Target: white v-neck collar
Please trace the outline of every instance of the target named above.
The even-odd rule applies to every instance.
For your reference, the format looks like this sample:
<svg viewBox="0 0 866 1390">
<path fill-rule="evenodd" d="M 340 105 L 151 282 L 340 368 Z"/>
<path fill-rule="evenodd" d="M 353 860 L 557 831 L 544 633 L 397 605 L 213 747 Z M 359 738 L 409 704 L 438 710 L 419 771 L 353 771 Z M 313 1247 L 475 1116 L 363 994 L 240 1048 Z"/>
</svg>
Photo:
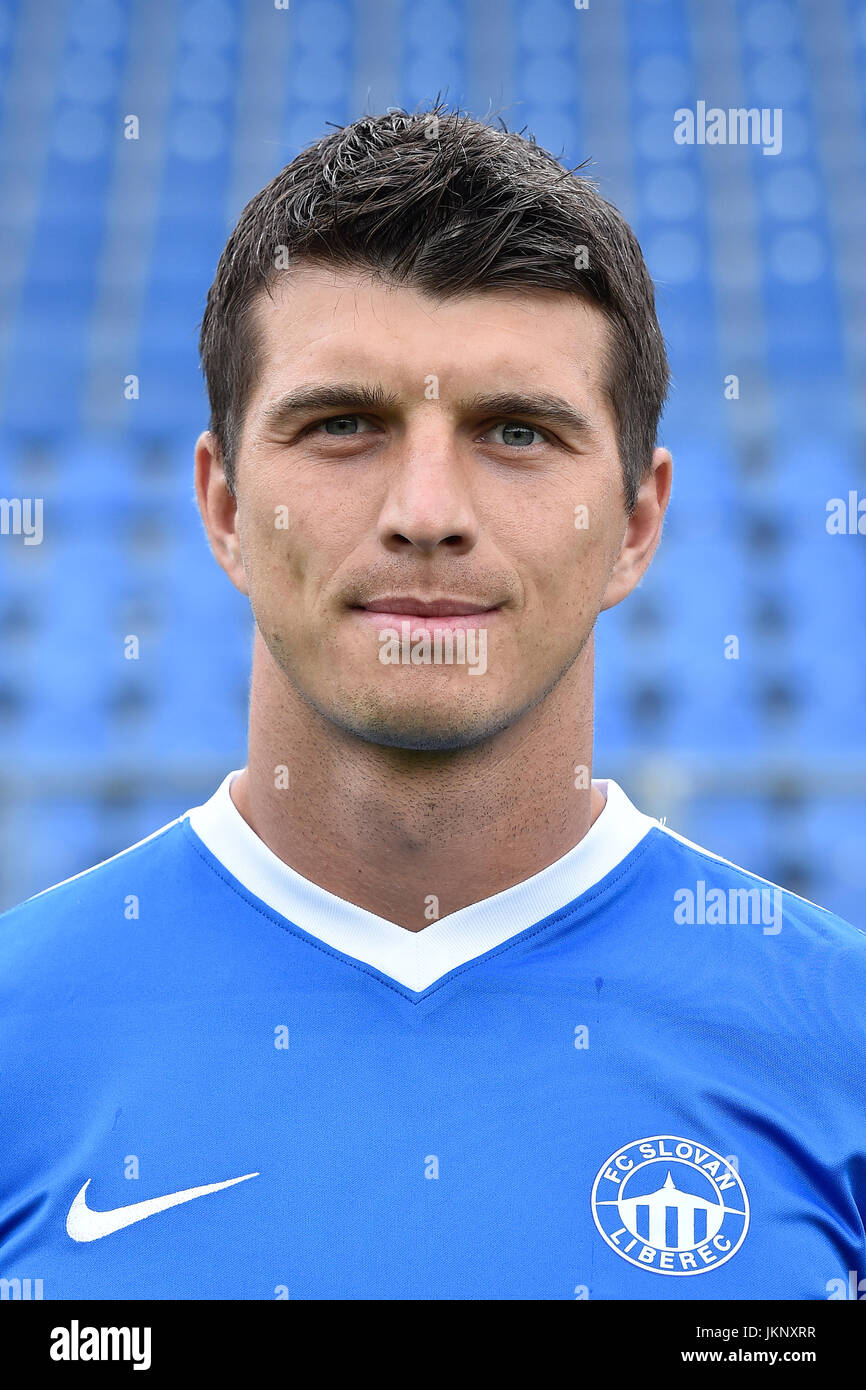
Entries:
<svg viewBox="0 0 866 1390">
<path fill-rule="evenodd" d="M 299 928 L 345 954 L 366 963 L 415 992 L 424 990 L 444 975 L 533 926 L 583 894 L 616 867 L 659 822 L 637 810 L 615 781 L 592 779 L 605 798 L 606 805 L 581 841 L 545 869 L 497 894 L 453 912 L 415 933 L 337 896 L 300 875 L 273 852 L 249 826 L 233 803 L 228 788 L 241 769 L 229 773 L 209 801 L 185 813 L 191 829 L 222 865 L 254 896 Z"/>
</svg>

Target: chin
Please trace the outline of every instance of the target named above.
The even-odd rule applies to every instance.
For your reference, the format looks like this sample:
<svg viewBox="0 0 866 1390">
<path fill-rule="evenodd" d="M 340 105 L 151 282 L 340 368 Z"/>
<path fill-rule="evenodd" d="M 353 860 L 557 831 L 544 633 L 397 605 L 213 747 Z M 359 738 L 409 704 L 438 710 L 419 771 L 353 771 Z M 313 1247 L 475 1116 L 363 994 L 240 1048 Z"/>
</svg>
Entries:
<svg viewBox="0 0 866 1390">
<path fill-rule="evenodd" d="M 504 729 L 513 721 L 484 707 L 431 709 L 429 701 L 415 708 L 398 708 L 371 695 L 368 699 L 356 699 L 348 706 L 341 709 L 331 708 L 327 717 L 348 731 L 369 742 L 380 746 L 422 751 L 449 751 L 470 747 L 483 742 Z"/>
<path fill-rule="evenodd" d="M 416 751 L 437 752 L 453 751 L 470 747 L 484 741 L 489 735 L 480 735 L 475 731 L 462 731 L 458 733 L 453 731 L 436 730 L 429 728 L 413 730 L 402 728 L 377 726 L 379 727 L 356 728 L 354 732 L 367 741 L 376 745 Z"/>
</svg>

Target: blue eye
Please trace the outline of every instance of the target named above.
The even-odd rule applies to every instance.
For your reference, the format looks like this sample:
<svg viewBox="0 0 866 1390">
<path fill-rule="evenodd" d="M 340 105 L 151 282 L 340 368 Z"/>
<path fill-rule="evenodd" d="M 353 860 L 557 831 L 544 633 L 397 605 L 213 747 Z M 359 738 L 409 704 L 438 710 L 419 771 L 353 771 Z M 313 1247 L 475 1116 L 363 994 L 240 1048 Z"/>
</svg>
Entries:
<svg viewBox="0 0 866 1390">
<path fill-rule="evenodd" d="M 495 430 L 503 430 L 504 435 L 514 435 L 523 436 L 523 438 L 503 437 L 501 442 L 507 445 L 521 448 L 530 446 L 536 442 L 531 436 L 535 435 L 538 439 L 543 441 L 544 437 L 541 432 L 532 427 L 516 421 L 508 421 L 494 427 Z"/>
<path fill-rule="evenodd" d="M 362 417 L 355 415 L 345 415 L 336 417 L 332 417 L 320 423 L 320 427 L 326 428 L 328 432 L 338 437 L 349 436 L 361 432 L 356 427 Z M 332 431 L 329 426 L 338 426 Z M 352 428 L 339 428 L 347 425 Z"/>
</svg>

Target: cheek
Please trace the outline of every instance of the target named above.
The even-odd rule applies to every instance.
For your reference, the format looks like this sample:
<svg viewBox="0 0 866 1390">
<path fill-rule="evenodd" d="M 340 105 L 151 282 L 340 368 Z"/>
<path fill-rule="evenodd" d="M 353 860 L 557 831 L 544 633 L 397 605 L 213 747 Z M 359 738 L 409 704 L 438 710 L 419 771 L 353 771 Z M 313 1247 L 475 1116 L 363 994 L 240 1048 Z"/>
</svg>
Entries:
<svg viewBox="0 0 866 1390">
<path fill-rule="evenodd" d="M 284 503 L 256 499 L 251 505 L 248 501 L 239 518 L 238 533 L 252 606 L 257 615 L 275 613 L 282 608 L 285 621 L 285 600 L 287 595 L 297 592 L 302 576 L 301 551 L 303 530 L 291 506 Z"/>
<path fill-rule="evenodd" d="M 592 593 L 598 588 L 603 588 L 615 553 L 615 537 L 602 509 L 589 504 L 567 502 L 559 511 L 555 523 L 548 527 L 544 537 L 534 537 L 531 551 L 526 551 L 525 537 L 521 539 L 527 571 L 534 574 L 539 590 L 551 596 L 558 594 L 563 596 Z"/>
<path fill-rule="evenodd" d="M 572 507 L 565 526 L 548 535 L 548 541 L 542 553 L 536 552 L 527 557 L 524 572 L 532 592 L 528 596 L 529 608 L 536 610 L 539 635 L 544 634 L 544 641 L 567 650 L 584 640 L 600 610 L 617 550 L 616 538 L 610 527 L 593 520 L 592 509 L 576 515 Z"/>
<path fill-rule="evenodd" d="M 307 500 L 276 480 L 269 480 L 266 476 L 261 479 L 254 495 L 246 498 L 243 513 L 243 534 L 251 552 L 267 561 L 276 556 L 283 558 L 291 551 L 295 551 L 308 531 L 308 521 L 305 514 L 308 509 Z"/>
</svg>

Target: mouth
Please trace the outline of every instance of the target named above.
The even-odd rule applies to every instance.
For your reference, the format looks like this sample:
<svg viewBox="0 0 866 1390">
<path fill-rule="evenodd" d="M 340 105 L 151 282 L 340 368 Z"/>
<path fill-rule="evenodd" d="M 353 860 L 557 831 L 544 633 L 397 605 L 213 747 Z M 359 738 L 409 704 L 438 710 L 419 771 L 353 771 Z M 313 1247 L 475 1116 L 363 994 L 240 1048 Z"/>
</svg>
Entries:
<svg viewBox="0 0 866 1390">
<path fill-rule="evenodd" d="M 408 621 L 417 626 L 454 629 L 485 626 L 500 610 L 500 605 L 486 606 L 475 601 L 453 600 L 448 599 L 427 601 L 412 596 L 406 597 L 389 596 L 363 605 L 353 605 L 352 609 L 360 619 L 380 628 L 394 626 L 399 629 L 402 622 Z"/>
</svg>

